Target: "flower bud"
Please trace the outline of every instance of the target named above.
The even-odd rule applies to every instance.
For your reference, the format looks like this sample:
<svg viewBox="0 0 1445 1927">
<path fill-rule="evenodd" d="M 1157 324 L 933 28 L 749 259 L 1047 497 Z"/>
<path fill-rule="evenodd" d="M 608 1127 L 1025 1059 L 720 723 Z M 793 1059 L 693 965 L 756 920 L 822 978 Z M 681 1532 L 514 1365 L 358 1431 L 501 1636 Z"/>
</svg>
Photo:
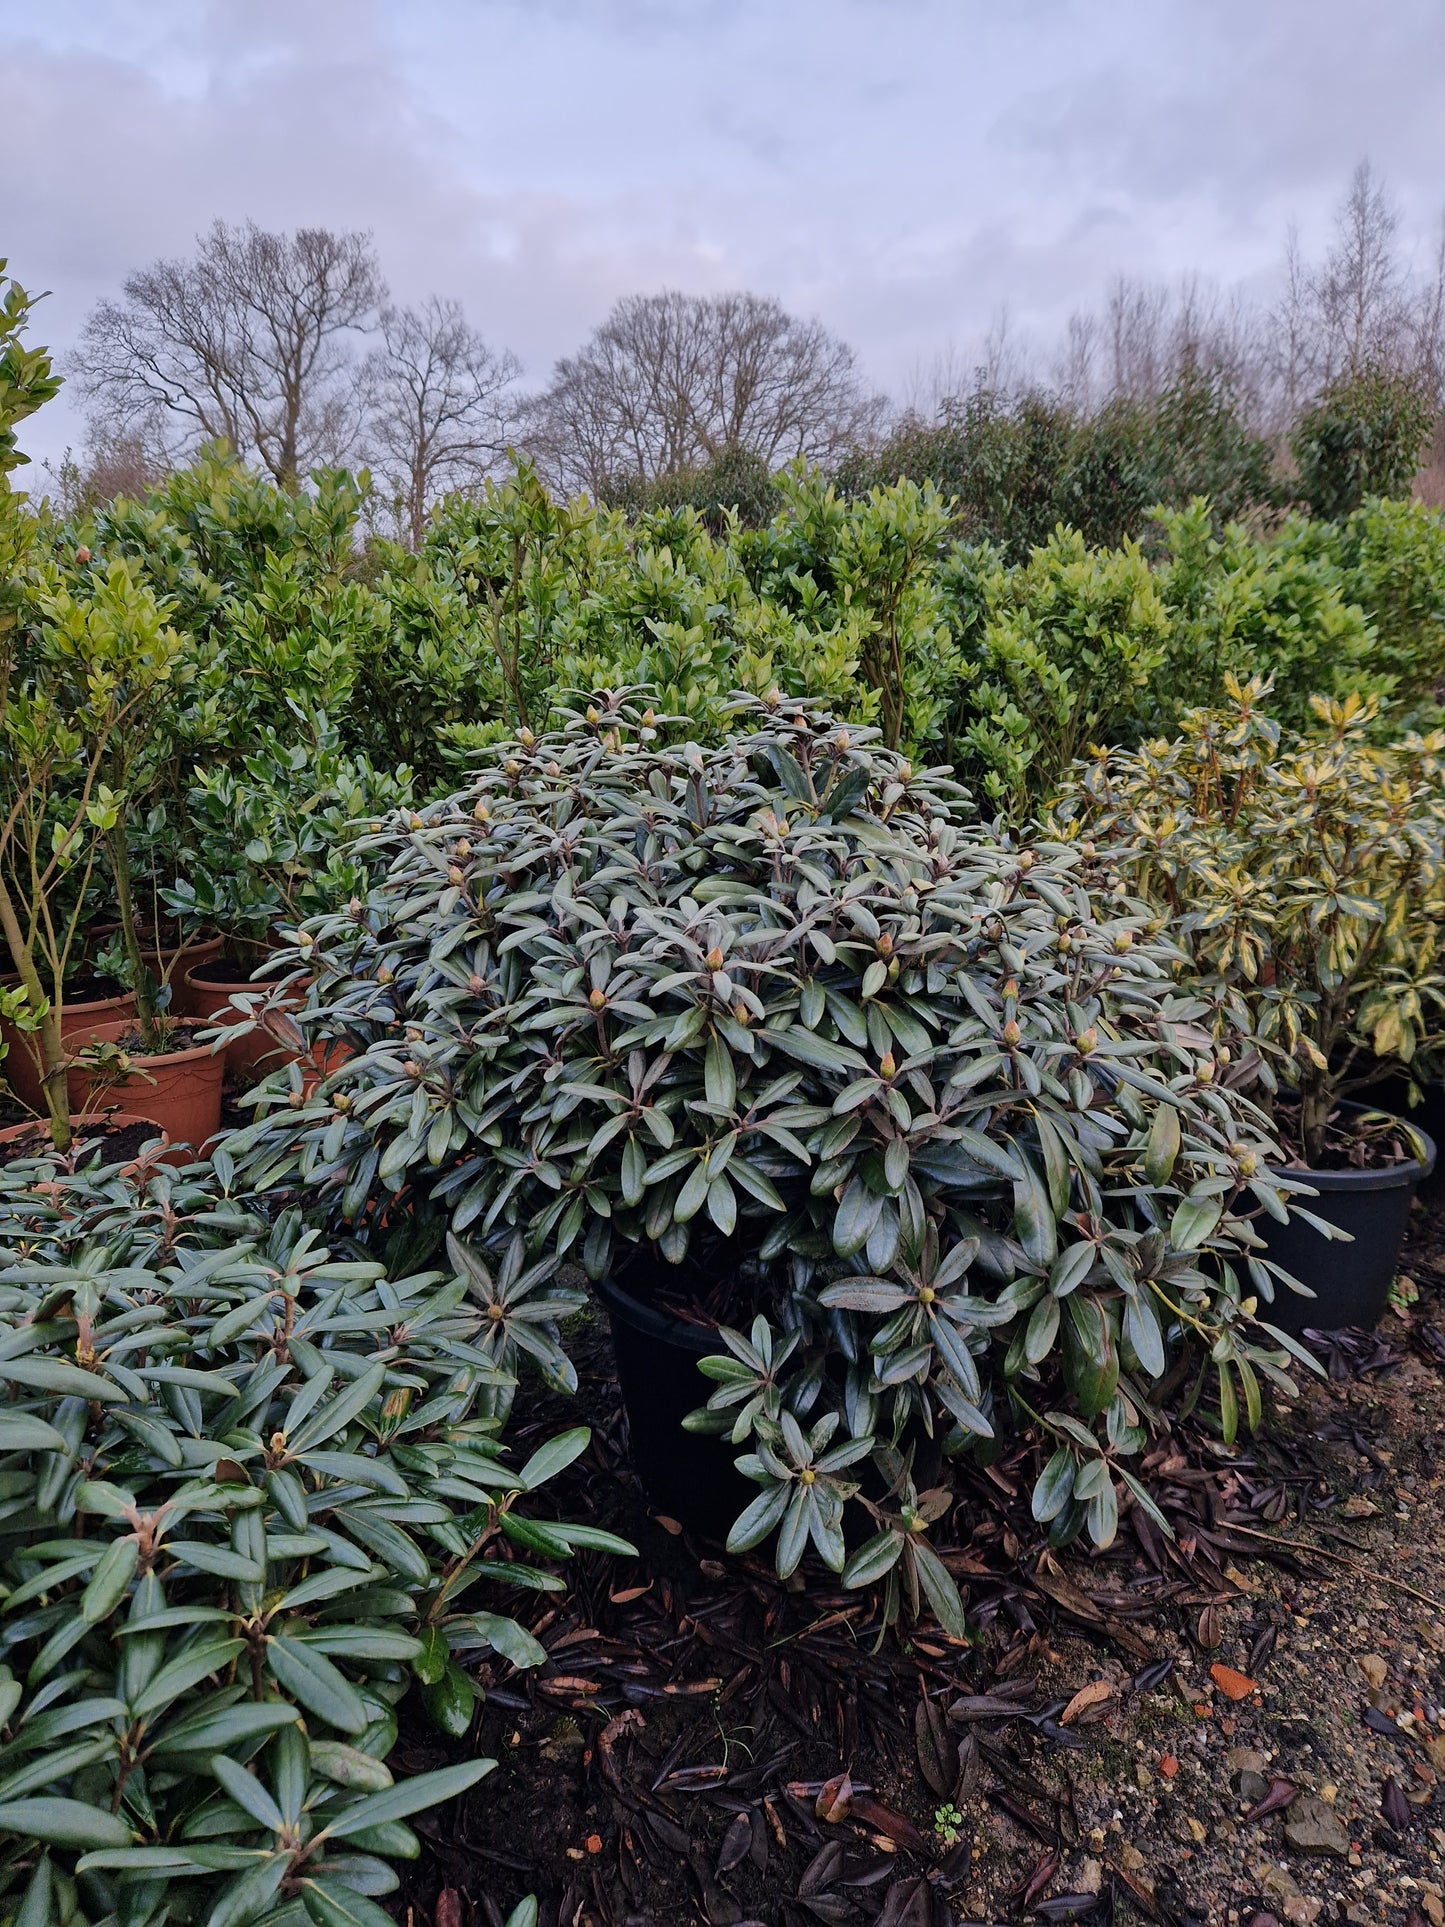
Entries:
<svg viewBox="0 0 1445 1927">
<path fill-rule="evenodd" d="M 1022 1040 L 1022 1031 L 1016 1020 L 1011 1018 L 1003 1026 L 1002 1035 L 1006 1044 L 1011 1047 L 1017 1046 Z"/>
<path fill-rule="evenodd" d="M 1215 1064 L 1209 1060 L 1204 1060 L 1196 1069 L 1196 1081 L 1202 1085 L 1208 1085 L 1213 1082 L 1215 1074 Z"/>
<path fill-rule="evenodd" d="M 1113 941 L 1116 952 L 1125 953 L 1131 949 L 1134 939 L 1134 932 L 1130 929 L 1123 929 L 1115 933 Z"/>
<path fill-rule="evenodd" d="M 595 706 L 589 703 L 585 713 L 585 719 L 589 724 L 594 725 L 600 720 L 599 713 Z"/>
<path fill-rule="evenodd" d="M 468 983 L 468 988 L 473 995 L 480 995 L 485 989 L 485 979 L 479 975 L 474 973 L 469 976 Z"/>
<path fill-rule="evenodd" d="M 1018 867 L 1025 872 L 1031 869 L 1035 860 L 1032 851 L 1024 850 L 1019 853 L 1018 860 Z"/>
<path fill-rule="evenodd" d="M 876 946 L 877 955 L 881 958 L 886 958 L 892 955 L 894 946 L 892 936 L 885 931 L 880 933 Z"/>
<path fill-rule="evenodd" d="M 879 1062 L 879 1076 L 885 1080 L 890 1080 L 896 1075 L 896 1064 L 892 1052 L 888 1051 L 883 1054 Z"/>
<path fill-rule="evenodd" d="M 348 905 L 348 913 L 354 921 L 360 921 L 363 913 L 363 906 L 361 901 L 357 896 L 352 896 Z"/>
<path fill-rule="evenodd" d="M 707 953 L 704 960 L 705 966 L 710 972 L 719 972 L 723 969 L 725 961 L 724 954 L 718 946 L 714 945 Z"/>
<path fill-rule="evenodd" d="M 382 984 L 389 984 L 393 979 L 394 973 L 388 965 L 384 962 L 378 966 L 376 974 L 377 981 Z"/>
<path fill-rule="evenodd" d="M 593 1011 L 600 1011 L 606 1007 L 607 1000 L 604 992 L 598 988 L 594 988 L 589 994 L 588 1002 Z"/>
<path fill-rule="evenodd" d="M 746 1028 L 750 1020 L 750 1012 L 745 1002 L 740 999 L 735 1004 L 733 1012 L 734 1020 L 742 1027 Z"/>
<path fill-rule="evenodd" d="M 642 726 L 650 728 L 654 726 L 656 718 L 654 710 L 649 706 L 643 713 L 641 720 Z"/>
<path fill-rule="evenodd" d="M 450 885 L 457 888 L 463 887 L 466 879 L 463 871 L 458 865 L 454 864 L 448 868 L 448 880 Z"/>
<path fill-rule="evenodd" d="M 488 823 L 490 813 L 487 803 L 483 800 L 479 799 L 473 807 L 473 817 L 477 823 Z"/>
<path fill-rule="evenodd" d="M 458 860 L 464 862 L 468 860 L 472 852 L 472 846 L 469 840 L 464 837 L 457 844 L 455 853 Z"/>
<path fill-rule="evenodd" d="M 333 1109 L 343 1113 L 350 1110 L 351 1100 L 348 1094 L 343 1091 L 335 1094 L 332 1099 Z"/>
<path fill-rule="evenodd" d="M 75 560 L 77 565 L 83 566 L 91 561 L 91 551 L 86 545 L 80 545 L 75 552 Z"/>
<path fill-rule="evenodd" d="M 509 759 L 504 765 L 504 774 L 511 779 L 517 778 L 521 772 L 521 766 L 515 759 Z"/>
<path fill-rule="evenodd" d="M 518 739 L 524 748 L 531 748 L 535 742 L 536 738 L 530 728 L 524 725 L 518 730 Z"/>
<path fill-rule="evenodd" d="M 1098 1039 L 1097 1027 L 1090 1025 L 1077 1033 L 1074 1040 L 1076 1047 L 1081 1054 L 1087 1055 L 1097 1047 Z"/>
<path fill-rule="evenodd" d="M 420 1068 L 414 1059 L 408 1058 L 403 1062 L 403 1070 L 409 1077 L 418 1078 L 422 1075 Z"/>
</svg>

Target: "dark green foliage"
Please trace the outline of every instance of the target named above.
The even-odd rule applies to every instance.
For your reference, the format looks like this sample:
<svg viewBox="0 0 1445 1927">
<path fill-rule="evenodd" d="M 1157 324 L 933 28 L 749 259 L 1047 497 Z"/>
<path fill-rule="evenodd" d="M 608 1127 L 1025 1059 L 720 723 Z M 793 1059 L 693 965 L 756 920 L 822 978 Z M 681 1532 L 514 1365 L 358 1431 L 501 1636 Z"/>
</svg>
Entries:
<svg viewBox="0 0 1445 1927">
<path fill-rule="evenodd" d="M 1407 495 L 1431 428 L 1431 413 L 1421 381 L 1382 362 L 1372 362 L 1331 382 L 1303 412 L 1292 431 L 1290 445 L 1299 473 L 1299 492 L 1313 514 L 1327 520 L 1343 520 L 1372 496 Z"/>
<path fill-rule="evenodd" d="M 633 516 L 662 509 L 692 508 L 713 536 L 725 535 L 734 517 L 738 526 L 755 529 L 765 526 L 781 508 L 782 498 L 775 475 L 761 457 L 746 449 L 729 449 L 704 466 L 613 489 L 606 503 Z"/>
<path fill-rule="evenodd" d="M 731 1333 L 711 1375 L 723 1385 L 704 1423 L 730 1432 L 763 1491 L 733 1536 L 740 1548 L 779 1532 L 779 1569 L 790 1573 L 808 1542 L 841 1570 L 855 1463 L 898 1448 L 904 1461 L 878 1460 L 901 1505 L 918 1511 L 907 1462 L 914 1451 L 955 1453 L 1021 1423 L 1042 1425 L 1073 1468 L 1047 1518 L 1107 1543 L 1152 1419 L 1150 1387 L 1200 1339 L 1213 1372 L 1238 1375 L 1250 1411 L 1280 1363 L 1242 1305 L 1274 1288 L 1239 1211 L 1284 1206 L 1257 1114 L 1217 1073 L 1209 1007 L 1172 983 L 1180 955 L 1108 867 L 1073 849 L 970 826 L 959 790 L 807 704 L 747 705 L 748 730 L 713 749 L 663 745 L 640 696 L 601 695 L 562 732 L 499 745 L 467 791 L 394 822 L 366 847 L 388 863 L 384 880 L 352 914 L 314 922 L 299 948 L 318 985 L 302 1029 L 346 1040 L 357 1053 L 307 1094 L 298 1074 L 259 1093 L 262 1116 L 229 1143 L 249 1182 L 300 1197 L 371 1237 L 400 1214 L 465 1265 L 484 1265 L 476 1246 L 520 1236 L 534 1254 L 579 1256 L 593 1277 L 647 1255 L 678 1268 L 679 1290 L 742 1275 L 752 1337 Z M 514 1341 L 553 1377 L 564 1374 L 545 1297 L 529 1309 L 519 1281 Z M 938 1576 L 918 1554 L 908 1591 Z"/>
<path fill-rule="evenodd" d="M 604 1534 L 523 1517 L 531 1492 L 587 1444 L 585 1431 L 556 1438 L 523 1467 L 509 1466 L 487 1403 L 509 1380 L 481 1346 L 488 1324 L 468 1275 L 395 1274 L 356 1252 L 327 1247 L 290 1212 L 269 1223 L 229 1191 L 230 1161 L 219 1151 L 214 1165 L 175 1171 L 145 1159 L 130 1170 L 52 1159 L 0 1167 L 0 1466 L 6 1513 L 0 1529 L 0 1701 L 6 1738 L 0 1754 L 0 1900 L 26 1921 L 122 1919 L 136 1927 L 192 1921 L 386 1922 L 374 1898 L 397 1885 L 387 1861 L 419 1850 L 406 1818 L 473 1785 L 493 1764 L 485 1759 L 395 1783 L 385 1761 L 397 1735 L 396 1707 L 414 1678 L 470 1709 L 480 1693 L 465 1661 L 482 1650 L 527 1667 L 544 1655 L 513 1620 L 483 1607 L 502 1586 L 561 1587 L 547 1565 L 581 1544 L 622 1549 Z"/>
<path fill-rule="evenodd" d="M 1220 521 L 1277 499 L 1270 446 L 1249 428 L 1240 403 L 1223 377 L 1185 369 L 1169 389 L 1147 404 L 1119 398 L 1088 414 L 1036 389 L 1015 396 L 980 388 L 946 409 L 934 425 L 909 417 L 879 449 L 857 457 L 840 472 L 840 485 L 851 490 L 906 479 L 932 482 L 955 507 L 958 530 L 966 540 L 996 544 L 1008 561 L 1021 563 L 1060 526 L 1077 531 L 1089 545 L 1110 547 L 1147 536 L 1152 506 L 1181 507 L 1193 497 L 1208 496 Z"/>
</svg>

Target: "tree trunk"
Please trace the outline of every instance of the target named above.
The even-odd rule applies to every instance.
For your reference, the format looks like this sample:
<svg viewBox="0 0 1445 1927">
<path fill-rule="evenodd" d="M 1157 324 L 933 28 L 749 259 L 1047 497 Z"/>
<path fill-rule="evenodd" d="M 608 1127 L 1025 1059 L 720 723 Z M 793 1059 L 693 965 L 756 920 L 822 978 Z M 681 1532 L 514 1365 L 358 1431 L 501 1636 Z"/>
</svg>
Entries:
<svg viewBox="0 0 1445 1927">
<path fill-rule="evenodd" d="M 42 1059 L 42 1078 L 52 1142 L 60 1152 L 69 1148 L 70 1138 L 68 1091 L 65 1053 L 62 1038 L 62 1012 L 57 984 L 57 999 L 48 998 L 23 933 L 13 899 L 4 880 L 0 876 L 0 920 L 11 959 L 34 1010 L 49 1005 L 39 1031 Z"/>
</svg>

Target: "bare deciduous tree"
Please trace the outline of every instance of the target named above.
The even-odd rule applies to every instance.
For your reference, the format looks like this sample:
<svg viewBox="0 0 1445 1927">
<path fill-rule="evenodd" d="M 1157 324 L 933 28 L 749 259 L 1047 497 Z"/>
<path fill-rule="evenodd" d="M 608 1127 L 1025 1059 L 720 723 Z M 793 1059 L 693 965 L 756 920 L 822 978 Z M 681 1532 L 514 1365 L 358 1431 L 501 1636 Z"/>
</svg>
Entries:
<svg viewBox="0 0 1445 1927">
<path fill-rule="evenodd" d="M 402 505 L 414 546 L 421 543 L 428 508 L 440 495 L 478 482 L 503 454 L 508 439 L 507 390 L 520 374 L 522 365 L 508 352 L 495 352 L 468 323 L 459 304 L 432 296 L 419 308 L 386 307 L 380 317 L 383 345 L 367 360 L 371 408 L 367 437 L 375 465 L 392 484 Z"/>
<path fill-rule="evenodd" d="M 674 475 L 739 451 L 775 466 L 799 454 L 827 462 L 868 435 L 878 422 L 882 404 L 862 387 L 853 350 L 815 321 L 791 317 L 776 300 L 743 293 L 704 297 L 672 293 L 623 299 L 580 352 L 558 363 L 549 389 L 532 404 L 528 441 L 540 464 L 560 486 L 606 496 L 622 485 Z"/>
<path fill-rule="evenodd" d="M 102 301 L 90 315 L 71 365 L 107 436 L 163 440 L 173 458 L 221 435 L 245 458 L 257 460 L 288 488 L 316 462 L 343 460 L 352 452 L 361 423 L 362 402 L 356 346 L 385 292 L 368 234 L 309 229 L 283 234 L 216 221 L 190 260 L 160 260 L 126 278 L 123 301 Z"/>
</svg>

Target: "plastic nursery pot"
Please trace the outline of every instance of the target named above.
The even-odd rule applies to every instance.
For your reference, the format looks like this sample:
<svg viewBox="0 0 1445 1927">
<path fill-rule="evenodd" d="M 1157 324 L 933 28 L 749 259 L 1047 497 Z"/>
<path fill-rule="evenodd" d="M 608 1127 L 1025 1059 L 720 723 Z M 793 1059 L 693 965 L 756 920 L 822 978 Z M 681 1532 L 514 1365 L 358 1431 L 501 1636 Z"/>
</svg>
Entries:
<svg viewBox="0 0 1445 1927">
<path fill-rule="evenodd" d="M 1260 1315 L 1296 1338 L 1307 1328 L 1325 1331 L 1349 1327 L 1373 1329 L 1385 1312 L 1415 1191 L 1436 1167 L 1436 1145 L 1429 1135 L 1412 1126 L 1425 1141 L 1427 1157 L 1372 1169 L 1291 1169 L 1290 1176 L 1304 1176 L 1320 1195 L 1299 1200 L 1311 1212 L 1349 1234 L 1350 1242 L 1328 1239 L 1302 1218 L 1292 1216 L 1287 1225 L 1263 1214 L 1252 1222 L 1265 1243 L 1266 1255 L 1316 1294 L 1308 1299 L 1276 1281 L 1273 1305 L 1260 1303 Z M 1340 1109 L 1357 1115 L 1373 1107 L 1345 1103 Z"/>
<path fill-rule="evenodd" d="M 125 1111 L 108 1111 L 103 1113 L 71 1116 L 72 1151 L 88 1140 L 112 1138 L 121 1133 L 140 1137 L 142 1142 L 158 1142 L 165 1148 L 160 1155 L 152 1154 L 154 1161 L 179 1164 L 186 1161 L 185 1153 L 176 1154 L 169 1151 L 170 1140 L 164 1129 L 152 1119 Z M 48 1155 L 52 1149 L 46 1119 L 34 1119 L 0 1130 L 0 1164 Z M 121 1166 L 127 1176 L 137 1170 L 143 1160 L 135 1159 Z"/>
<path fill-rule="evenodd" d="M 172 1141 L 199 1148 L 219 1131 L 225 1058 L 207 1045 L 189 1045 L 152 1056 L 129 1052 L 136 1069 L 120 1078 L 72 1061 L 67 1073 L 71 1106 L 78 1113 L 93 1113 L 109 1102 L 120 1101 L 143 1107 L 143 1113 L 161 1125 Z M 89 1042 L 113 1044 L 134 1028 L 134 1019 L 94 1027 Z"/>
<path fill-rule="evenodd" d="M 637 1299 L 609 1276 L 594 1286 L 611 1324 L 620 1388 L 628 1421 L 633 1465 L 653 1506 L 700 1535 L 724 1540 L 735 1519 L 761 1490 L 737 1471 L 733 1462 L 743 1449 L 726 1438 L 683 1431 L 682 1418 L 705 1404 L 713 1385 L 698 1371 L 699 1358 L 725 1349 L 715 1332 Z"/>
<path fill-rule="evenodd" d="M 1363 1100 L 1371 1107 L 1398 1115 L 1413 1127 L 1429 1136 L 1438 1145 L 1445 1137 L 1445 1084 L 1433 1080 L 1423 1086 L 1421 1103 L 1412 1107 L 1409 1101 L 1409 1078 L 1403 1071 L 1396 1070 L 1379 1082 L 1366 1087 Z M 1418 1190 L 1421 1197 L 1434 1198 L 1445 1192 L 1445 1171 L 1438 1164 L 1420 1180 Z"/>
<path fill-rule="evenodd" d="M 227 1024 L 242 1021 L 245 1008 L 231 1005 L 234 996 L 260 997 L 275 985 L 243 977 L 234 961 L 217 956 L 193 965 L 185 974 L 181 1007 L 187 1015 Z M 226 1045 L 224 1056 L 228 1070 L 240 1076 L 254 1079 L 288 1061 L 297 1053 L 261 1021 L 247 1034 Z M 284 1008 L 299 1007 L 304 998 L 300 990 L 285 997 Z"/>
<path fill-rule="evenodd" d="M 97 1027 L 133 1018 L 137 1009 L 132 992 L 120 991 L 114 995 L 64 1000 L 61 1012 L 62 1042 L 76 1048 L 93 1035 Z M 8 1082 L 16 1097 L 31 1111 L 44 1112 L 45 1103 L 40 1074 L 28 1046 L 37 1040 L 23 1034 L 12 1024 L 0 1022 L 0 1035 L 8 1047 L 7 1054 L 0 1061 L 0 1078 Z"/>
</svg>

